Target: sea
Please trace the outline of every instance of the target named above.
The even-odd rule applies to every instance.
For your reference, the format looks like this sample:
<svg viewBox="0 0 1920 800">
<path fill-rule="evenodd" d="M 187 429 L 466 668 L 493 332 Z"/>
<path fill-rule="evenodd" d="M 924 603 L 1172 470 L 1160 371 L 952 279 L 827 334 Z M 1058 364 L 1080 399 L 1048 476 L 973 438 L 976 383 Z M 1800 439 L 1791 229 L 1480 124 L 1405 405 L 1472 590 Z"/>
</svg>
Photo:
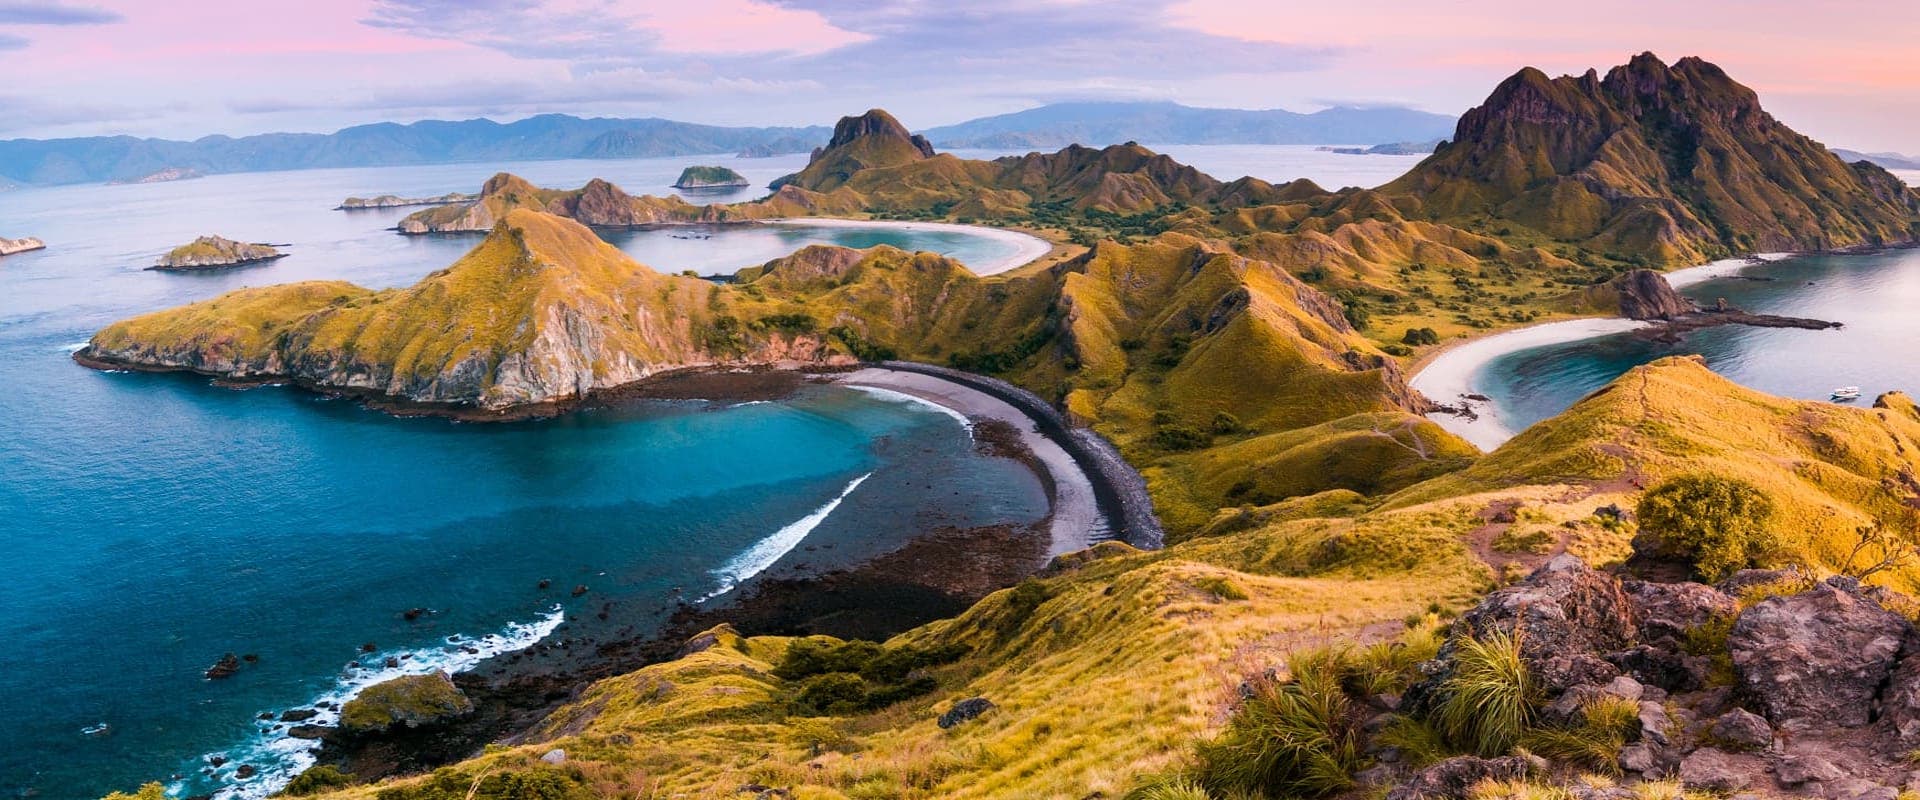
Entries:
<svg viewBox="0 0 1920 800">
<path fill-rule="evenodd" d="M 319 724 L 360 688 L 396 675 L 463 668 L 555 636 L 609 602 L 666 613 L 681 602 L 723 603 L 756 578 L 830 569 L 877 556 L 934 527 L 1036 522 L 1047 514 L 1045 488 L 1021 464 L 977 450 L 965 425 L 940 410 L 888 395 L 820 385 L 778 402 L 640 401 L 543 420 L 492 425 L 396 417 L 289 388 L 223 389 L 198 376 L 95 372 L 68 358 L 102 325 L 251 285 L 338 278 L 375 288 L 407 285 L 459 258 L 478 236 L 402 236 L 390 230 L 410 209 L 333 211 L 345 197 L 472 192 L 503 170 L 553 188 L 605 177 L 634 194 L 664 194 L 685 165 L 729 165 L 755 186 L 688 195 L 694 202 L 731 202 L 764 196 L 767 182 L 803 167 L 805 156 L 491 163 L 219 175 L 172 183 L 31 188 L 0 192 L 0 236 L 40 236 L 49 249 L 0 259 L 0 561 L 8 564 L 0 633 L 9 653 L 0 672 L 0 797 L 84 800 L 158 780 L 175 796 L 263 797 L 311 762 L 311 742 L 289 737 L 283 711 L 320 708 Z M 1015 242 L 961 230 L 797 225 L 621 232 L 607 237 L 641 262 L 665 272 L 729 273 L 815 243 L 934 251 L 974 264 L 1006 259 Z M 1339 155 L 1304 147 L 1172 147 L 1164 149 L 1220 177 L 1312 178 L 1326 186 L 1382 183 L 1409 168 L 1417 157 Z M 284 245 L 289 257 L 263 265 L 193 274 L 145 270 L 167 249 L 205 234 Z M 233 677 L 209 681 L 204 672 L 227 652 L 245 658 Z"/>
<path fill-rule="evenodd" d="M 1679 291 L 1707 306 L 1724 298 L 1730 305 L 1760 313 L 1812 318 L 1842 323 L 1840 330 L 1810 330 L 1725 326 L 1690 332 L 1679 343 L 1660 343 L 1626 332 L 1516 351 L 1488 361 L 1468 380 L 1474 392 L 1488 396 L 1505 428 L 1517 431 L 1561 412 L 1634 367 L 1670 355 L 1699 355 L 1715 372 L 1750 387 L 1781 396 L 1826 401 L 1838 387 L 1859 387 L 1863 405 L 1885 390 L 1920 392 L 1920 333 L 1913 310 L 1920 309 L 1920 250 L 1907 249 L 1855 255 L 1809 255 L 1753 264 L 1722 277 L 1684 287 Z"/>
</svg>

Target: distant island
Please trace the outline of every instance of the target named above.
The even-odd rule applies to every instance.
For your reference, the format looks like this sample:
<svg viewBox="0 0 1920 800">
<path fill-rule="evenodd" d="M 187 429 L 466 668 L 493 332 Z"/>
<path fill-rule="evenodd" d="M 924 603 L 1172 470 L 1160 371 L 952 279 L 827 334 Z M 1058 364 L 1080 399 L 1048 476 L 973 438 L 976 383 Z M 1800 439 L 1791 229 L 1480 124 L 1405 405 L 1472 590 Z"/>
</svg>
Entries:
<svg viewBox="0 0 1920 800">
<path fill-rule="evenodd" d="M 273 246 L 257 243 L 244 243 L 218 236 L 201 236 L 191 243 L 174 248 L 149 269 L 165 271 L 184 271 L 222 268 L 269 261 L 283 257 L 285 253 Z"/>
<path fill-rule="evenodd" d="M 673 187 L 680 189 L 737 188 L 751 186 L 751 181 L 730 168 L 719 166 L 691 166 L 685 168 Z"/>
<path fill-rule="evenodd" d="M 43 241 L 34 237 L 25 237 L 18 239 L 11 239 L 0 237 L 0 256 L 4 256 L 42 249 L 46 247 Z"/>
<path fill-rule="evenodd" d="M 1427 142 L 1400 142 L 1383 144 L 1366 147 L 1338 147 L 1326 146 L 1315 148 L 1320 151 L 1346 155 L 1424 155 L 1433 153 L 1441 142 L 1441 139 Z"/>
<path fill-rule="evenodd" d="M 180 167 L 168 167 L 132 179 L 114 180 L 107 182 L 114 185 L 145 184 L 160 183 L 195 179 L 205 177 L 205 173 L 197 169 Z"/>
<path fill-rule="evenodd" d="M 391 194 L 385 194 L 370 198 L 356 197 L 347 197 L 335 210 L 360 210 L 420 206 L 435 206 L 469 202 L 477 197 L 469 193 L 452 192 L 438 196 L 415 198 L 402 197 Z"/>
<path fill-rule="evenodd" d="M 788 137 L 743 148 L 736 154 L 737 158 L 768 158 L 784 155 L 809 153 L 820 146 L 819 140 L 800 137 Z"/>
<path fill-rule="evenodd" d="M 1920 170 L 1920 156 L 1910 156 L 1893 152 L 1866 153 L 1833 147 L 1832 152 L 1846 161 L 1851 162 L 1865 161 L 1887 169 L 1908 170 Z"/>
</svg>

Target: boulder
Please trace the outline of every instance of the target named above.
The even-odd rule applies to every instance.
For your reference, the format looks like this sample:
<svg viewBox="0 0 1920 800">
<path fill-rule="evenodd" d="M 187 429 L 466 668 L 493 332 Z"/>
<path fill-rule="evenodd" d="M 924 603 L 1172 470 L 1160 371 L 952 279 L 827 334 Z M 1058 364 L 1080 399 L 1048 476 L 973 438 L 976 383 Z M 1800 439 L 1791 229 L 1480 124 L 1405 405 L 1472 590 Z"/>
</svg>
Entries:
<svg viewBox="0 0 1920 800">
<path fill-rule="evenodd" d="M 1477 637 L 1496 632 L 1517 636 L 1530 667 L 1548 691 L 1555 694 L 1577 685 L 1605 684 L 1620 672 L 1597 656 L 1631 646 L 1637 629 L 1633 606 L 1616 579 L 1591 568 L 1575 556 L 1563 554 L 1548 561 L 1519 584 L 1496 591 L 1459 619 L 1454 633 Z"/>
<path fill-rule="evenodd" d="M 556 765 L 565 763 L 567 759 L 566 750 L 557 748 L 548 751 L 539 758 L 544 763 Z"/>
<path fill-rule="evenodd" d="M 1734 709 L 1717 718 L 1710 730 L 1713 737 L 1728 745 L 1748 750 L 1756 750 L 1769 747 L 1773 740 L 1773 731 L 1764 718 L 1743 709 Z"/>
<path fill-rule="evenodd" d="M 1775 777 L 1780 784 L 1790 788 L 1813 782 L 1825 783 L 1839 780 L 1846 777 L 1846 772 L 1819 755 L 1789 753 L 1781 758 L 1775 765 Z"/>
<path fill-rule="evenodd" d="M 1705 658 L 1686 655 L 1672 638 L 1666 638 L 1657 645 L 1641 645 L 1630 649 L 1608 654 L 1606 660 L 1623 673 L 1648 686 L 1657 687 L 1664 692 L 1689 692 L 1701 688 L 1707 681 L 1709 663 Z"/>
<path fill-rule="evenodd" d="M 1659 583 L 1640 581 L 1624 581 L 1622 588 L 1635 610 L 1638 640 L 1642 642 L 1656 642 L 1668 637 L 1682 641 L 1690 630 L 1718 618 L 1730 618 L 1738 612 L 1738 604 L 1732 596 L 1708 586 L 1696 583 Z"/>
<path fill-rule="evenodd" d="M 1730 754 L 1711 748 L 1702 748 L 1688 755 L 1681 763 L 1678 776 L 1686 789 L 1692 790 L 1727 793 L 1746 788 L 1751 779 L 1746 769 Z"/>
<path fill-rule="evenodd" d="M 1727 642 L 1742 690 L 1755 699 L 1774 724 L 1802 723 L 1818 726 L 1860 727 L 1871 721 L 1877 689 L 1889 679 L 1902 642 L 1912 627 L 1904 619 L 1859 596 L 1826 584 L 1799 595 L 1765 599 L 1740 615 Z"/>
<path fill-rule="evenodd" d="M 1492 759 L 1485 759 L 1469 756 L 1460 756 L 1441 761 L 1418 772 L 1388 793 L 1387 800 L 1462 800 L 1469 797 L 1474 786 L 1484 781 L 1521 780 L 1529 775 L 1530 761 L 1515 755 Z"/>
<path fill-rule="evenodd" d="M 978 717 L 996 706 L 992 702 L 983 697 L 973 697 L 956 702 L 948 711 L 939 716 L 937 723 L 941 729 L 948 729 L 972 720 Z"/>
<path fill-rule="evenodd" d="M 204 676 L 210 680 L 216 680 L 228 678 L 237 673 L 241 665 L 241 661 L 236 654 L 230 652 L 225 654 L 212 666 L 205 670 Z"/>
<path fill-rule="evenodd" d="M 286 722 L 303 722 L 311 719 L 317 716 L 320 712 L 316 709 L 293 709 L 284 712 L 278 716 L 279 721 Z"/>
</svg>

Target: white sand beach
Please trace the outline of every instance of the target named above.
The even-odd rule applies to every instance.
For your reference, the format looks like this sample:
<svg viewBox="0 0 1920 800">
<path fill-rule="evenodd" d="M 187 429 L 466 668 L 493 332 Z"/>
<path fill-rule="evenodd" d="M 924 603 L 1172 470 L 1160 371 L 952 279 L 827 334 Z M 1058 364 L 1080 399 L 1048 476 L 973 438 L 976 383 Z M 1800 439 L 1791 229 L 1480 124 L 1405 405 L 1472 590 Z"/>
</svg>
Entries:
<svg viewBox="0 0 1920 800">
<path fill-rule="evenodd" d="M 1618 318 L 1588 318 L 1540 324 L 1467 340 L 1442 351 L 1417 372 L 1410 381 L 1411 386 L 1433 401 L 1471 410 L 1473 417 L 1442 413 L 1429 416 L 1440 425 L 1485 451 L 1493 450 L 1520 432 L 1503 419 L 1495 402 L 1468 399 L 1466 395 L 1479 395 L 1473 384 L 1476 377 L 1491 362 L 1506 355 L 1533 348 L 1624 332 L 1642 327 L 1648 323 Z M 1767 253 L 1721 260 L 1664 273 L 1670 285 L 1677 289 L 1736 274 L 1758 261 L 1777 261 L 1793 256 L 1789 253 Z"/>
<path fill-rule="evenodd" d="M 1005 242 L 1015 247 L 1015 251 L 1007 257 L 988 263 L 967 263 L 967 267 L 977 275 L 993 275 L 1021 267 L 1047 255 L 1054 248 L 1052 243 L 1027 233 L 993 227 L 947 223 L 887 220 L 859 220 L 817 217 L 766 220 L 764 224 L 792 225 L 812 227 L 893 228 L 912 231 L 935 232 L 943 231 L 958 233 Z"/>
</svg>

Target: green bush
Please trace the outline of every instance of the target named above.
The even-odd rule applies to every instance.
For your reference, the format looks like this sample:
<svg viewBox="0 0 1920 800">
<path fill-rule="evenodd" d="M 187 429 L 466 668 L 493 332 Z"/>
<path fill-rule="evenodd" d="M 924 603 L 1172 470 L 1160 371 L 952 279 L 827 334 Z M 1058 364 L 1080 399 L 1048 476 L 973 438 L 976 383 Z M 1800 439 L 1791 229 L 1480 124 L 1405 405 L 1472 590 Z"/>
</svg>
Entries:
<svg viewBox="0 0 1920 800">
<path fill-rule="evenodd" d="M 1157 428 L 1152 436 L 1152 444 L 1161 450 L 1177 452 L 1203 448 L 1211 445 L 1211 435 L 1186 425 L 1173 424 Z"/>
<path fill-rule="evenodd" d="M 1412 346 L 1420 346 L 1433 345 L 1439 343 L 1439 336 L 1435 330 L 1429 327 L 1410 328 L 1405 331 L 1401 343 Z"/>
<path fill-rule="evenodd" d="M 880 708 L 937 689 L 937 683 L 922 670 L 959 659 L 968 651 L 962 644 L 927 648 L 905 646 L 890 648 L 867 641 L 833 642 L 805 639 L 794 642 L 773 672 L 782 679 L 800 682 L 793 703 L 803 713 L 841 715 Z"/>
<path fill-rule="evenodd" d="M 353 776 L 330 765 L 316 765 L 297 775 L 285 788 L 282 793 L 286 795 L 297 796 L 309 795 L 350 786 L 353 782 Z"/>
<path fill-rule="evenodd" d="M 1710 475 L 1696 475 L 1673 478 L 1645 493 L 1635 511 L 1641 531 L 1659 554 L 1688 561 L 1699 576 L 1712 583 L 1738 570 L 1761 563 L 1773 552 L 1777 544 L 1769 526 L 1773 511 L 1772 503 L 1758 488 L 1742 481 Z"/>
<path fill-rule="evenodd" d="M 1122 796 L 1122 800 L 1213 800 L 1212 796 L 1199 784 L 1183 776 L 1171 775 L 1169 776 L 1156 776 L 1144 779 Z"/>
</svg>

